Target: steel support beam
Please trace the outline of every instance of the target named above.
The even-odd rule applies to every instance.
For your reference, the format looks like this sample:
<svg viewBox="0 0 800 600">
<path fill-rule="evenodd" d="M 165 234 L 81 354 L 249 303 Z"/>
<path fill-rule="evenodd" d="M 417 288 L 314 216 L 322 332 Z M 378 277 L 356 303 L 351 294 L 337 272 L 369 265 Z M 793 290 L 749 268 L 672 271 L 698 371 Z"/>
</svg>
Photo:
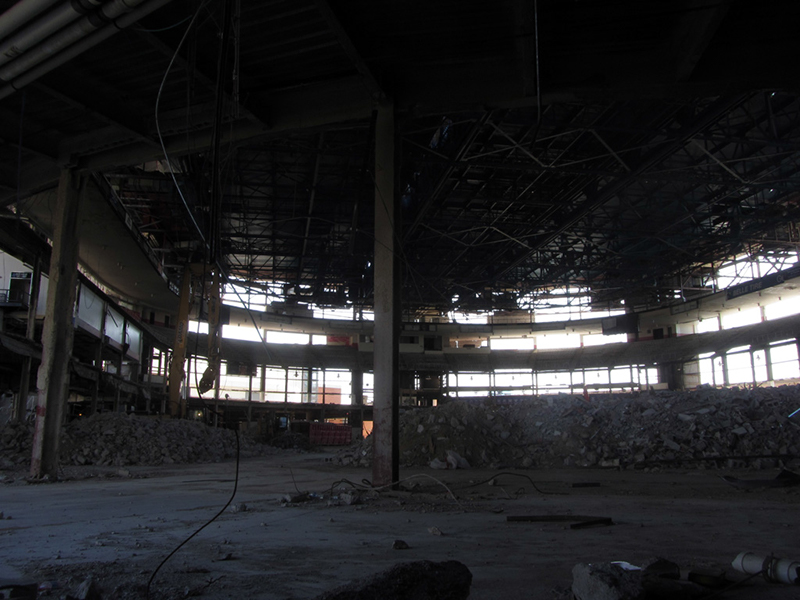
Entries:
<svg viewBox="0 0 800 600">
<path fill-rule="evenodd" d="M 395 139 L 394 106 L 390 103 L 382 103 L 378 105 L 375 133 L 375 222 L 374 277 L 375 318 L 374 325 L 374 394 L 373 417 L 373 484 L 377 486 L 389 485 L 399 480 L 399 342 L 401 307 L 400 295 L 401 283 L 399 275 L 399 203 L 395 204 Z"/>
<path fill-rule="evenodd" d="M 37 479 L 47 476 L 53 479 L 57 477 L 60 434 L 67 400 L 71 357 L 74 333 L 73 316 L 76 295 L 79 240 L 77 234 L 79 200 L 85 189 L 86 179 L 71 169 L 66 169 L 61 172 L 56 203 L 55 226 L 47 299 L 45 323 L 42 338 L 42 361 L 38 373 L 38 396 L 30 475 Z"/>
</svg>

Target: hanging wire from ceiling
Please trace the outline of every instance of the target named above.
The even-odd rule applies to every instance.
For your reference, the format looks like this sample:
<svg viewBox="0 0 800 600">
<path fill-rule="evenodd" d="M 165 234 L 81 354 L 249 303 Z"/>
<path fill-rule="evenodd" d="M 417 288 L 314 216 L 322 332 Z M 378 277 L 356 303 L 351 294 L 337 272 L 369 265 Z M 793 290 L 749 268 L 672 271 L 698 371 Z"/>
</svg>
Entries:
<svg viewBox="0 0 800 600">
<path fill-rule="evenodd" d="M 168 153 L 161 129 L 159 112 L 161 99 L 166 82 L 179 53 L 185 42 L 203 8 L 211 1 L 205 0 L 197 8 L 185 30 L 170 60 L 160 83 L 155 103 L 154 113 L 157 136 L 162 150 L 169 174 L 173 181 L 177 192 L 190 219 L 197 233 L 200 237 L 204 246 L 208 247 L 208 242 L 204 234 L 195 217 L 193 212 L 186 199 L 172 167 L 172 162 Z"/>
</svg>

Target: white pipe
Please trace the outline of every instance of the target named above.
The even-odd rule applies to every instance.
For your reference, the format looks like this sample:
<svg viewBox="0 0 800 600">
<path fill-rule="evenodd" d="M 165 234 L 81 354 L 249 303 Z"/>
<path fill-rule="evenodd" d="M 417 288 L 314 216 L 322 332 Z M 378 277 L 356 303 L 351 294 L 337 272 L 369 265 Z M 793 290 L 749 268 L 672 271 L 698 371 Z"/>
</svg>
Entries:
<svg viewBox="0 0 800 600">
<path fill-rule="evenodd" d="M 0 69 L 0 79 L 10 81 L 40 63 L 57 54 L 71 45 L 125 13 L 145 0 L 115 0 L 103 6 L 97 11 L 87 15 L 58 32 Z"/>
<path fill-rule="evenodd" d="M 768 581 L 792 584 L 796 584 L 800 583 L 800 562 L 792 561 L 788 559 L 780 559 L 772 556 L 768 557 L 759 556 L 750 552 L 741 552 L 732 562 L 732 566 L 739 571 L 748 574 L 757 574 L 763 571 L 764 576 Z"/>
<path fill-rule="evenodd" d="M 0 39 L 4 38 L 14 31 L 21 27 L 31 19 L 45 10 L 57 2 L 59 0 L 21 0 L 0 15 Z"/>
<path fill-rule="evenodd" d="M 130 12 L 123 15 L 101 29 L 84 38 L 15 79 L 11 83 L 0 88 L 0 100 L 7 97 L 51 71 L 114 35 L 118 31 L 125 28 L 170 2 L 172 0 L 152 0 Z"/>
<path fill-rule="evenodd" d="M 78 0 L 74 2 L 68 1 L 45 15 L 11 37 L 3 41 L 0 45 L 0 65 L 5 64 L 22 54 L 55 32 L 89 12 L 101 4 L 102 0 Z"/>
</svg>

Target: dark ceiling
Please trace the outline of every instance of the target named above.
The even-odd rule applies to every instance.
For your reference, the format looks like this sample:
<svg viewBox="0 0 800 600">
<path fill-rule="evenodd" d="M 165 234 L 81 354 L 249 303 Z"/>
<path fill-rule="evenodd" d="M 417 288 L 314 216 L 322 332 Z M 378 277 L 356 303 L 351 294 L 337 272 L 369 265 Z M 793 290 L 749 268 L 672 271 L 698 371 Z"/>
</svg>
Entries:
<svg viewBox="0 0 800 600">
<path fill-rule="evenodd" d="M 126 0 L 133 10 L 114 17 L 119 0 L 100 6 L 107 20 L 88 15 L 80 38 L 16 47 L 14 37 L 25 25 L 13 25 L 0 48 L 15 55 L 0 68 L 0 203 L 36 223 L 42 212 L 26 214 L 24 198 L 55 186 L 61 166 L 90 171 L 101 190 L 139 232 L 166 277 L 176 283 L 186 261 L 197 260 L 218 225 L 220 258 L 230 277 L 260 285 L 279 281 L 302 302 L 369 307 L 372 301 L 374 108 L 380 99 L 394 102 L 398 135 L 397 199 L 402 203 L 401 259 L 404 269 L 404 306 L 409 312 L 506 309 L 558 288 L 589 288 L 597 305 L 652 306 L 708 292 L 711 267 L 744 251 L 769 255 L 798 247 L 800 210 L 800 105 L 798 85 L 800 2 L 781 1 L 465 0 L 212 0 L 204 1 Z M 64 8 L 58 2 L 35 20 Z"/>
</svg>

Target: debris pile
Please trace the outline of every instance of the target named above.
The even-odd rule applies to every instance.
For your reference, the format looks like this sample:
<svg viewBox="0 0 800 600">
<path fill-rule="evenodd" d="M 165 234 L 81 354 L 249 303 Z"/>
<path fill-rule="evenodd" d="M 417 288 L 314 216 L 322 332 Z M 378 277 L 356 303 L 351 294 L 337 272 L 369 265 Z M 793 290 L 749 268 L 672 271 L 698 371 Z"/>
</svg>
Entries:
<svg viewBox="0 0 800 600">
<path fill-rule="evenodd" d="M 15 421 L 9 421 L 0 427 L 0 468 L 12 468 L 20 464 L 30 463 L 31 455 L 33 432 L 33 426 L 29 424 Z"/>
<path fill-rule="evenodd" d="M 589 466 L 631 468 L 648 468 L 669 464 L 702 468 L 716 467 L 765 469 L 789 464 L 800 456 L 800 418 L 787 418 L 800 404 L 800 386 L 783 386 L 778 388 L 730 389 L 701 388 L 691 392 L 656 391 L 627 394 L 593 395 L 588 402 L 582 396 L 564 395 L 524 398 L 509 402 L 500 397 L 451 402 L 438 407 L 403 410 L 400 422 L 400 463 L 409 466 L 420 466 L 447 460 L 448 451 L 456 452 L 474 467 L 522 467 Z M 344 466 L 370 466 L 372 456 L 372 439 L 368 438 L 338 453 L 338 463 Z"/>
<path fill-rule="evenodd" d="M 355 582 L 318 596 L 313 600 L 368 600 L 372 599 L 391 600 L 406 600 L 412 598 L 418 600 L 464 600 L 469 596 L 473 576 L 471 572 L 463 563 L 453 560 L 438 562 L 424 560 L 399 564 L 362 582 Z"/>
<path fill-rule="evenodd" d="M 118 413 L 100 413 L 70 422 L 62 431 L 60 454 L 61 464 L 109 466 L 148 465 L 201 462 L 216 462 L 237 456 L 235 431 L 210 427 L 200 422 L 181 420 L 164 420 Z M 33 425 L 8 422 L 0 431 L 0 467 L 10 468 L 30 462 L 33 431 Z M 257 443 L 245 434 L 240 434 L 241 457 L 270 453 L 276 450 Z"/>
</svg>

